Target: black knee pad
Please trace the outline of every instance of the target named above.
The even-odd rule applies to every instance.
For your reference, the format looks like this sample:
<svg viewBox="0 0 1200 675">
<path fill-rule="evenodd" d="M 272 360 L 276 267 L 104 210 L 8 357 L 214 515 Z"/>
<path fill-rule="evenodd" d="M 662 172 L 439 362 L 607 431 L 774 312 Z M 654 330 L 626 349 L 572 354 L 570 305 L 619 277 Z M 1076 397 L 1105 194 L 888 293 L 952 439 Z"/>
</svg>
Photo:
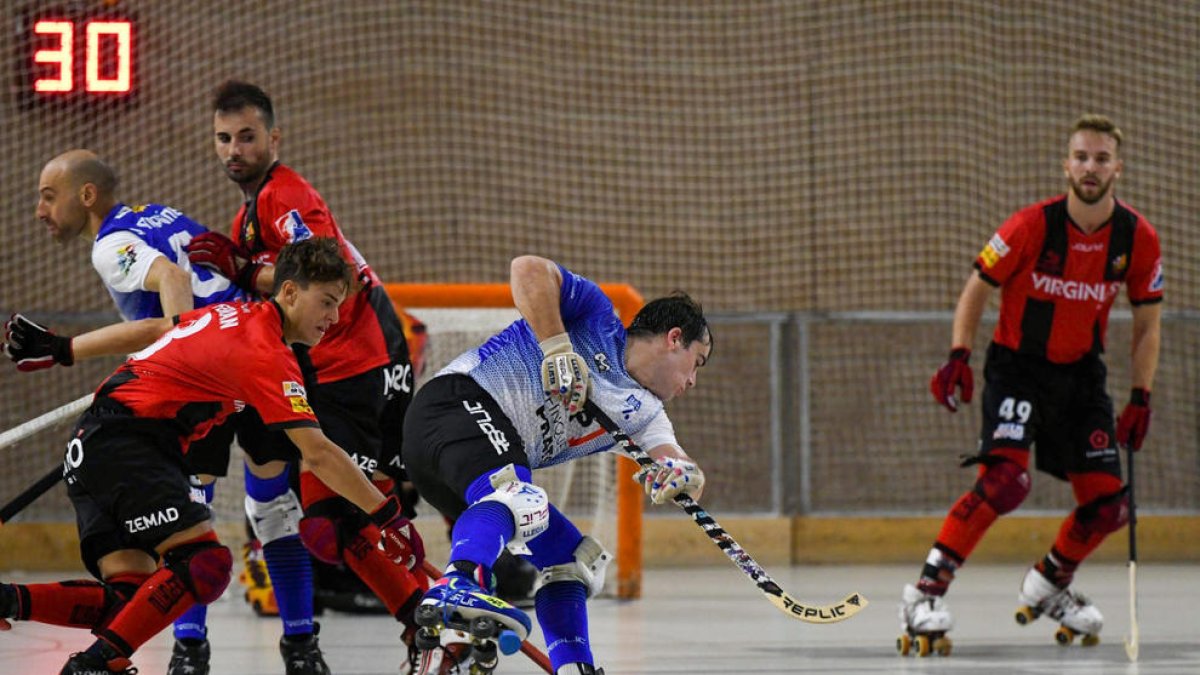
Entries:
<svg viewBox="0 0 1200 675">
<path fill-rule="evenodd" d="M 1077 525 L 1090 534 L 1108 534 L 1118 530 L 1129 522 L 1129 513 L 1128 488 L 1126 487 L 1115 493 L 1099 497 L 1092 501 L 1078 507 L 1075 512 Z"/>
<path fill-rule="evenodd" d="M 1027 471 L 1018 464 L 1007 460 L 985 462 L 986 469 L 977 481 L 974 490 L 999 515 L 1009 513 L 1018 507 L 1029 494 L 1031 487 L 1031 479 Z"/>
<path fill-rule="evenodd" d="M 368 516 L 344 499 L 338 498 L 319 501 L 305 509 L 305 516 L 300 523 L 300 538 L 311 553 L 321 561 L 331 564 L 341 563 L 344 553 L 349 550 L 361 559 L 364 547 L 374 545 L 362 535 L 362 530 L 372 524 Z"/>
<path fill-rule="evenodd" d="M 199 603 L 208 604 L 219 598 L 230 582 L 233 561 L 230 549 L 214 541 L 203 541 L 179 546 L 164 553 L 163 564 L 180 578 Z"/>
</svg>

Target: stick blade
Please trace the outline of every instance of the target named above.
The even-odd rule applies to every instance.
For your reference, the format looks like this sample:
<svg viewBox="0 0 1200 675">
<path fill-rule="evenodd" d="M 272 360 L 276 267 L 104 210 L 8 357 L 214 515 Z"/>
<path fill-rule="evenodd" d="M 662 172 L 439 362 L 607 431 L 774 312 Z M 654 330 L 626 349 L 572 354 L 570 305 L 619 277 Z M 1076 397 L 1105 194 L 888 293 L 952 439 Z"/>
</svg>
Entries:
<svg viewBox="0 0 1200 675">
<path fill-rule="evenodd" d="M 841 601 L 831 605 L 818 605 L 796 600 L 785 592 L 778 595 L 768 595 L 771 602 L 782 612 L 792 618 L 806 623 L 821 624 L 827 624 L 840 622 L 850 618 L 866 607 L 869 603 L 866 597 L 859 593 L 852 593 Z"/>
</svg>

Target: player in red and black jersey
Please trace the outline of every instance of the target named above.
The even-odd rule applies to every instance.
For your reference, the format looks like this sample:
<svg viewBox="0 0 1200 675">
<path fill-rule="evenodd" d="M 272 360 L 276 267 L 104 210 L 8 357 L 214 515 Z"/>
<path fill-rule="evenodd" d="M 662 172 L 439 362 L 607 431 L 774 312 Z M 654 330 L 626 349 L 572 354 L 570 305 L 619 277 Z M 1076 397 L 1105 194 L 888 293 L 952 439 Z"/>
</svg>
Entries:
<svg viewBox="0 0 1200 675">
<path fill-rule="evenodd" d="M 300 175 L 277 160 L 281 131 L 275 124 L 273 103 L 256 85 L 232 81 L 219 86 L 214 99 L 214 139 L 216 152 L 229 178 L 238 184 L 246 199 L 233 222 L 230 239 L 214 233 L 194 239 L 188 250 L 191 263 L 212 266 L 248 290 L 269 293 L 275 271 L 273 262 L 281 247 L 316 235 L 337 239 L 344 258 L 355 269 L 355 280 L 340 310 L 342 319 L 309 355 L 314 380 L 309 399 L 324 429 L 385 492 L 393 488 L 392 478 L 402 478 L 399 453 L 403 417 L 412 396 L 412 370 L 401 324 L 379 278 L 344 235 L 321 196 Z M 360 514 L 303 467 L 299 480 L 302 504 L 310 523 L 325 522 L 327 530 L 301 529 L 300 535 L 314 556 L 327 563 L 345 562 L 382 601 L 392 615 L 411 626 L 409 599 L 428 582 L 422 574 L 414 575 L 390 565 L 376 567 L 347 560 L 337 538 L 358 530 Z"/>
<path fill-rule="evenodd" d="M 185 313 L 175 321 L 165 318 L 117 324 L 72 339 L 58 336 L 26 320 L 8 322 L 4 352 L 16 362 L 51 359 L 66 366 L 79 359 L 138 350 L 98 387 L 89 409 L 80 418 L 65 451 L 64 476 L 77 517 L 83 563 L 100 580 L 26 585 L 0 584 L 0 629 L 12 628 L 8 620 L 28 620 L 91 629 L 98 638 L 88 650 L 72 655 L 62 672 L 68 674 L 129 672 L 132 653 L 196 602 L 207 604 L 220 596 L 230 580 L 232 557 L 213 532 L 209 511 L 186 459 L 193 442 L 235 411 L 251 405 L 268 427 L 284 433 L 296 445 L 308 468 L 363 512 L 366 523 L 346 546 L 375 552 L 389 564 L 417 566 L 423 556 L 422 546 L 395 497 L 385 497 L 338 446 L 325 436 L 308 402 L 300 366 L 289 344 L 316 345 L 335 323 L 352 276 L 333 239 L 312 239 L 287 248 L 277 262 L 273 300 L 265 303 L 219 304 Z"/>
<path fill-rule="evenodd" d="M 1158 360 L 1163 275 L 1158 236 L 1147 220 L 1113 195 L 1121 170 L 1121 131 L 1103 115 L 1084 115 L 1072 126 L 1063 170 L 1069 184 L 1067 194 L 1023 208 L 1002 225 L 980 253 L 956 307 L 950 357 L 930 381 L 933 397 L 952 411 L 972 397 L 973 379 L 967 359 L 992 288 L 1001 288 L 1000 317 L 986 358 L 979 454 L 964 463 L 978 466 L 976 483 L 950 509 L 917 583 L 904 589 L 904 619 L 911 635 L 945 633 L 951 620 L 942 598 L 956 573 L 996 518 L 1017 508 L 1031 489 L 1030 452 L 1036 446 L 1036 468 L 1070 483 L 1078 506 L 1065 520 L 1050 551 L 1024 576 L 1019 599 L 1031 619 L 1045 612 L 1074 634 L 1085 634 L 1085 644 L 1096 640 L 1103 620 L 1098 610 L 1069 588 L 1077 567 L 1105 538 L 1128 522 L 1128 500 L 1122 484 L 1118 446 L 1140 449 L 1150 421 L 1150 393 Z M 1114 425 L 1113 404 L 1106 390 L 1106 368 L 1102 360 L 1109 313 L 1122 284 L 1133 308 L 1131 399 Z"/>
</svg>

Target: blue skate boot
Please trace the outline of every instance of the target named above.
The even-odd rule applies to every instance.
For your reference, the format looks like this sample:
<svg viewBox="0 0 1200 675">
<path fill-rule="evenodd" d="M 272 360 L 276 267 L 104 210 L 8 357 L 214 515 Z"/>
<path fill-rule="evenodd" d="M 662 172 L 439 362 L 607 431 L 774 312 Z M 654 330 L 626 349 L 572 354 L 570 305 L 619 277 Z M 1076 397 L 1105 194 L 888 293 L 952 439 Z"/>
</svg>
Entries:
<svg viewBox="0 0 1200 675">
<path fill-rule="evenodd" d="M 434 675 L 444 649 L 456 651 L 469 649 L 469 672 L 484 675 L 492 673 L 498 663 L 499 653 L 507 655 L 515 653 L 532 629 L 532 622 L 526 613 L 485 590 L 485 569 L 471 562 L 458 561 L 451 564 L 448 572 L 427 591 L 415 612 L 415 620 L 419 627 L 414 644 L 420 652 L 419 666 L 415 671 L 420 675 Z"/>
</svg>

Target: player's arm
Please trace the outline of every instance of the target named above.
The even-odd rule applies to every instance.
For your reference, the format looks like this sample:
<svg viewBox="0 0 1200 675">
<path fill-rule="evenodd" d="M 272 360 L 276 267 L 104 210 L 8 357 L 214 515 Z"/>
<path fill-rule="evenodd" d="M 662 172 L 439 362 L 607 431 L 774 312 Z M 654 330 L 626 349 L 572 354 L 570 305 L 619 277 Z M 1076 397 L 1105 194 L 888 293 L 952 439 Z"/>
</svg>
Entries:
<svg viewBox="0 0 1200 675">
<path fill-rule="evenodd" d="M 383 505 L 385 497 L 365 476 L 346 453 L 317 427 L 297 427 L 287 429 L 286 434 L 299 450 L 307 467 L 330 488 L 353 503 L 367 513 L 372 513 Z"/>
<path fill-rule="evenodd" d="M 930 390 L 935 399 L 953 413 L 957 410 L 960 395 L 962 402 L 969 403 L 973 396 L 973 376 L 969 363 L 970 354 L 983 313 L 991 294 L 993 286 L 980 275 L 978 271 L 973 271 L 966 282 L 958 300 L 953 321 L 951 347 L 948 359 L 935 373 L 930 382 Z"/>
<path fill-rule="evenodd" d="M 1136 451 L 1140 449 L 1147 434 L 1151 418 L 1150 400 L 1153 380 L 1158 364 L 1161 334 L 1161 302 L 1133 305 L 1131 384 L 1130 398 L 1117 420 L 1116 433 L 1118 443 Z"/>
<path fill-rule="evenodd" d="M 145 289 L 159 294 L 164 316 L 169 317 L 177 316 L 194 309 L 194 299 L 191 285 L 192 275 L 165 257 L 160 256 L 151 264 L 144 281 Z"/>
<path fill-rule="evenodd" d="M 66 366 L 72 365 L 75 361 L 103 356 L 128 354 L 147 347 L 173 327 L 173 320 L 165 318 L 155 318 L 109 325 L 73 338 L 61 336 L 19 314 L 14 314 L 5 325 L 5 340 L 2 351 L 17 364 L 18 370 L 26 372 L 50 367 L 57 363 Z"/>
<path fill-rule="evenodd" d="M 258 271 L 253 281 L 255 291 L 264 297 L 268 297 L 272 294 L 274 286 L 274 266 L 269 264 L 263 264 Z"/>
<path fill-rule="evenodd" d="M 581 411 L 587 398 L 590 376 L 586 363 L 574 350 L 563 321 L 561 305 L 563 278 L 558 265 L 548 259 L 535 256 L 520 256 L 512 261 L 510 269 L 510 284 L 515 305 L 538 339 L 543 356 L 541 375 L 543 390 L 551 401 L 566 407 L 568 414 L 573 415 Z"/>
</svg>

